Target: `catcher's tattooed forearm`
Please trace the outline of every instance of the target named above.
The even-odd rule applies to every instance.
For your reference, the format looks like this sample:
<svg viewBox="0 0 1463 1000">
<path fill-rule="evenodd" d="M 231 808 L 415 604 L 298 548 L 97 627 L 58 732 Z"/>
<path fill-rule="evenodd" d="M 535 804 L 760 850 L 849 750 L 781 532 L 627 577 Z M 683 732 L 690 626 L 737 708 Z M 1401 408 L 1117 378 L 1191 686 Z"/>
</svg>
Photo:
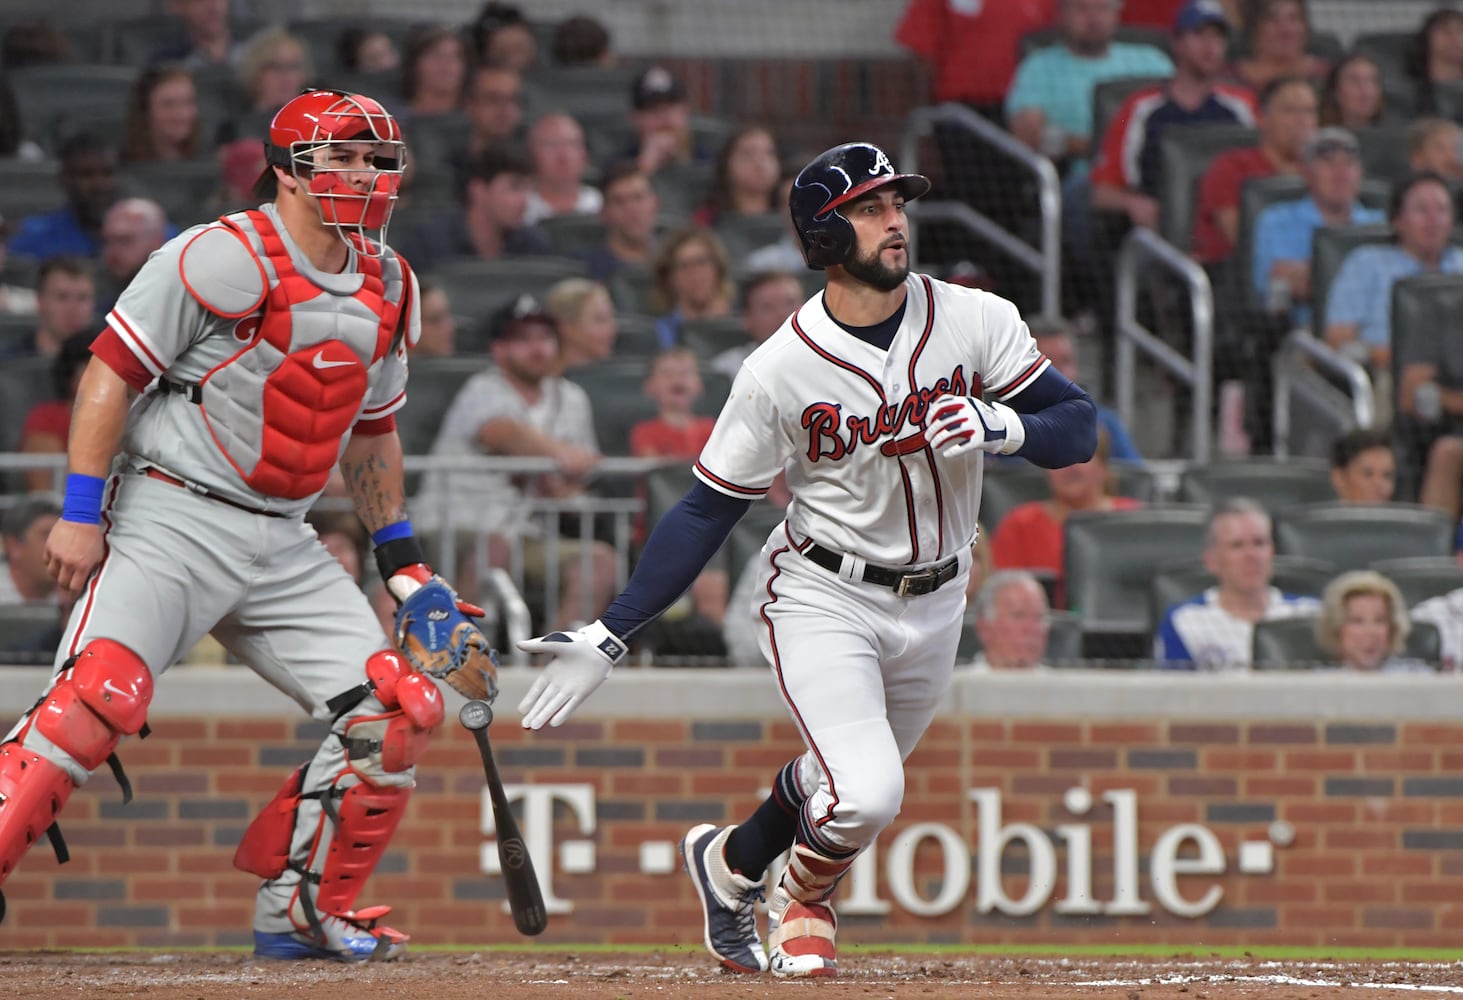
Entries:
<svg viewBox="0 0 1463 1000">
<path fill-rule="evenodd" d="M 359 517 L 369 532 L 373 533 L 386 526 L 406 519 L 408 515 L 405 503 L 401 445 L 396 433 L 354 438 L 348 445 L 339 463 L 345 483 Z"/>
</svg>

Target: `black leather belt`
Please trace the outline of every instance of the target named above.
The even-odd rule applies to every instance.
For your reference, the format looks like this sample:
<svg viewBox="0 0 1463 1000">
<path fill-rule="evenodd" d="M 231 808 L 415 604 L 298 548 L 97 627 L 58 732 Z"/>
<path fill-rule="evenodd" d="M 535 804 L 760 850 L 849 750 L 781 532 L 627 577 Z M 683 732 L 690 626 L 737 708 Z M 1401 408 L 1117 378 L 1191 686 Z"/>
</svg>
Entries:
<svg viewBox="0 0 1463 1000">
<path fill-rule="evenodd" d="M 861 578 L 865 582 L 892 589 L 898 596 L 920 596 L 934 592 L 957 576 L 959 568 L 958 556 L 953 556 L 942 563 L 916 571 L 912 571 L 866 564 Z M 805 557 L 816 564 L 834 573 L 840 573 L 844 558 L 843 554 L 813 542 L 801 552 Z"/>
</svg>

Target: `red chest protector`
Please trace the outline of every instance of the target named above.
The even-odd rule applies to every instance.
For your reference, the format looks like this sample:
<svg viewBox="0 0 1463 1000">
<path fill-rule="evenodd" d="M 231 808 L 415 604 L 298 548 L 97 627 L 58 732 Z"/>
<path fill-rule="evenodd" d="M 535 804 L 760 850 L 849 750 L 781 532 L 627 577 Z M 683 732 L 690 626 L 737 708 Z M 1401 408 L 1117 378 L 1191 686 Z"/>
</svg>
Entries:
<svg viewBox="0 0 1463 1000">
<path fill-rule="evenodd" d="M 298 271 L 279 232 L 264 212 L 248 211 L 225 217 L 196 236 L 183 253 L 180 266 L 185 284 L 204 308 L 223 318 L 259 317 L 257 324 L 236 324 L 236 335 L 249 331 L 239 350 L 207 373 L 190 397 L 199 405 L 214 441 L 247 485 L 263 495 L 287 499 L 304 499 L 323 489 L 367 397 L 370 369 L 388 354 L 404 322 L 410 281 L 405 262 L 389 251 L 381 258 L 355 254 L 361 281 L 356 291 L 346 294 L 325 289 Z"/>
</svg>

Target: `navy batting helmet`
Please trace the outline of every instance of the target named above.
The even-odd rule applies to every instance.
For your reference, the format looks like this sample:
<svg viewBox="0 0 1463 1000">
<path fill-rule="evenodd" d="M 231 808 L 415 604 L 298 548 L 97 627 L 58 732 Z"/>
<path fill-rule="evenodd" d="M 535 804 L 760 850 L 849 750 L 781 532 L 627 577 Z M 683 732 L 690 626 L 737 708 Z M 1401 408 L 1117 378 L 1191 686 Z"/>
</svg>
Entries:
<svg viewBox="0 0 1463 1000">
<path fill-rule="evenodd" d="M 904 199 L 913 200 L 928 192 L 932 183 L 922 174 L 897 174 L 885 151 L 870 143 L 852 141 L 826 150 L 802 169 L 794 181 L 789 198 L 789 206 L 794 226 L 801 240 L 803 253 L 809 268 L 819 270 L 844 263 L 854 251 L 856 239 L 852 224 L 838 211 L 839 207 L 871 191 L 888 184 L 897 184 Z"/>
</svg>

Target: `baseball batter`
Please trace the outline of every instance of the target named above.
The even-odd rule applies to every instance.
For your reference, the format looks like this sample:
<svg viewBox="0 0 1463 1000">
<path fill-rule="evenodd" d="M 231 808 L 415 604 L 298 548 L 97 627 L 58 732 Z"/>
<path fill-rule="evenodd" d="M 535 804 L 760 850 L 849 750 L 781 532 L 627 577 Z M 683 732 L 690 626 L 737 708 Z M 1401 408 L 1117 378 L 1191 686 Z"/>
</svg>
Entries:
<svg viewBox="0 0 1463 1000">
<path fill-rule="evenodd" d="M 254 921 L 257 954 L 274 958 L 390 958 L 402 951 L 406 936 L 376 923 L 390 907 L 356 909 L 355 901 L 403 814 L 413 782 L 413 764 L 444 715 L 437 685 L 409 665 L 446 651 L 436 674 L 470 694 L 493 694 L 493 675 L 483 671 L 485 644 L 449 588 L 427 568 L 403 506 L 402 455 L 393 414 L 405 399 L 406 349 L 420 334 L 416 282 L 405 262 L 367 231 L 385 232 L 406 155 L 397 122 L 368 96 L 314 90 L 291 100 L 272 120 L 257 195 L 272 202 L 186 231 L 154 254 L 108 315 L 80 385 L 69 443 L 69 468 L 63 514 L 48 538 L 47 563 L 60 585 L 80 594 L 64 634 L 50 688 L 0 745 L 0 882 L 45 833 L 65 860 L 56 818 L 72 791 L 105 761 L 128 789 L 114 752 L 122 735 L 143 734 L 155 679 L 209 631 L 232 653 L 332 729 L 314 758 L 294 772 L 242 839 L 234 863 L 261 878 Z M 302 520 L 338 462 L 363 522 L 373 534 L 384 579 L 400 603 L 397 639 L 410 658 L 393 650 L 360 590 Z"/>
<path fill-rule="evenodd" d="M 790 210 L 809 267 L 827 270 L 827 284 L 746 360 L 694 472 L 699 481 L 656 526 L 629 584 L 600 620 L 574 633 L 558 632 L 522 643 L 522 649 L 554 655 L 519 707 L 527 728 L 561 724 L 625 654 L 628 642 L 687 587 L 745 511 L 785 468 L 792 498 L 787 517 L 764 544 L 756 607 L 764 627 L 759 642 L 808 750 L 781 768 L 767 801 L 737 827 L 693 827 L 682 843 L 683 859 L 704 907 L 706 946 L 730 970 L 822 977 L 836 973 L 833 891 L 856 857 L 898 815 L 904 788 L 903 763 L 923 734 L 952 675 L 986 453 L 1016 454 L 1047 468 L 1088 461 L 1096 447 L 1095 407 L 1087 394 L 1047 364 L 1013 305 L 998 297 L 909 272 L 905 204 L 930 189 L 924 176 L 896 173 L 884 151 L 867 143 L 848 143 L 824 152 L 800 172 L 790 193 Z M 791 860 L 770 900 L 768 951 L 757 930 L 755 905 L 768 864 L 791 846 Z"/>
</svg>

